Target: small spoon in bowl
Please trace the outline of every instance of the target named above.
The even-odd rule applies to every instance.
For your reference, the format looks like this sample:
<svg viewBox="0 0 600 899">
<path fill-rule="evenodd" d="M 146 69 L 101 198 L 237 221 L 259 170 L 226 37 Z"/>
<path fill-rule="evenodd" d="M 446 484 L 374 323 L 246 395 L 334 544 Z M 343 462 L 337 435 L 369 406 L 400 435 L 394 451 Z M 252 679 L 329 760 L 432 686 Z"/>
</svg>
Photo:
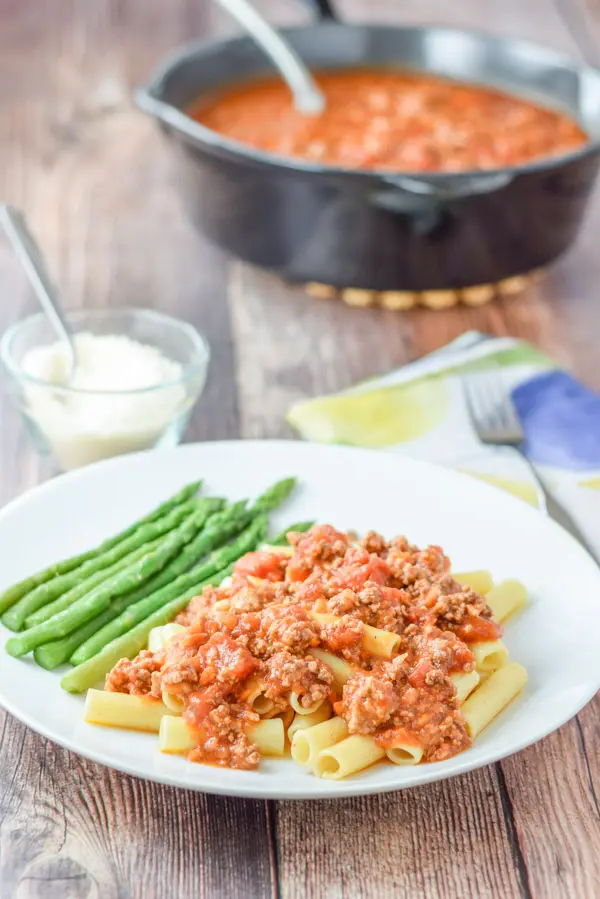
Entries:
<svg viewBox="0 0 600 899">
<path fill-rule="evenodd" d="M 30 231 L 23 213 L 8 204 L 0 204 L 1 223 L 7 236 L 28 277 L 38 300 L 50 323 L 64 346 L 67 365 L 66 384 L 72 379 L 77 363 L 77 358 L 73 334 L 65 319 L 61 308 L 59 294 L 48 272 L 42 252 Z"/>
<path fill-rule="evenodd" d="M 308 69 L 296 52 L 283 38 L 256 10 L 248 0 L 215 0 L 219 5 L 238 21 L 241 25 L 270 58 L 292 92 L 296 109 L 306 116 L 319 116 L 326 107 L 325 97 L 316 84 Z"/>
</svg>

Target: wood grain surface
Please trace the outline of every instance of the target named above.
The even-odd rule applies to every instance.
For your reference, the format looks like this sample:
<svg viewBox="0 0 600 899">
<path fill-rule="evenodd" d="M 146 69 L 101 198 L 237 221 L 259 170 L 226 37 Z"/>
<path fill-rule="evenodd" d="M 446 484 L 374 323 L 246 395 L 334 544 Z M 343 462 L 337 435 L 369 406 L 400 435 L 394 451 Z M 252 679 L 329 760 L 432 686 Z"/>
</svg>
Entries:
<svg viewBox="0 0 600 899">
<path fill-rule="evenodd" d="M 204 329 L 214 349 L 211 381 L 191 425 L 188 438 L 289 436 L 282 414 L 294 400 L 345 386 L 438 347 L 467 328 L 527 337 L 599 390 L 600 195 L 596 196 L 576 249 L 527 295 L 483 308 L 398 314 L 309 300 L 300 289 L 289 289 L 270 276 L 224 258 L 189 229 L 174 189 L 172 159 L 158 132 L 130 103 L 131 88 L 144 81 L 158 59 L 182 41 L 235 30 L 230 21 L 203 0 L 0 0 L 0 196 L 26 209 L 70 307 L 127 304 L 153 307 L 186 317 Z M 0 899 L 168 899 L 281 897 L 287 899 L 520 897 L 536 899 L 592 899 L 600 895 L 600 700 L 596 699 L 573 721 L 544 741 L 508 760 L 454 780 L 387 796 L 340 801 L 267 803 L 218 798 L 148 784 L 83 761 L 0 713 Z M 337 0 L 347 19 L 407 22 L 446 22 L 536 39 L 571 52 L 600 55 L 600 4 L 595 0 L 503 0 Z M 48 464 L 37 459 L 4 390 L 0 399 L 0 504 L 49 475 Z M 0 247 L 0 331 L 35 306 L 4 243 Z M 308 12 L 292 0 L 263 0 L 257 5 L 277 22 L 301 21 Z"/>
</svg>

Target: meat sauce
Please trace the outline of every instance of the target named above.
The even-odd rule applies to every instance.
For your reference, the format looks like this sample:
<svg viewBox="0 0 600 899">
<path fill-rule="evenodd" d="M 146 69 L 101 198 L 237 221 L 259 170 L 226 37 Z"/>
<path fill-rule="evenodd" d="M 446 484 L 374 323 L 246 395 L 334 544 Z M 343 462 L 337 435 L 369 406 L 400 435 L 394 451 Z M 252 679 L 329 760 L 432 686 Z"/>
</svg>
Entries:
<svg viewBox="0 0 600 899">
<path fill-rule="evenodd" d="M 276 552 L 251 553 L 237 561 L 230 586 L 205 589 L 178 619 L 187 627 L 158 652 L 142 651 L 135 660 L 121 659 L 107 678 L 106 689 L 160 698 L 165 691 L 183 701 L 184 717 L 196 736 L 197 744 L 189 755 L 190 760 L 238 768 L 256 768 L 261 757 L 248 736 L 249 727 L 260 719 L 247 701 L 252 686 L 258 679 L 264 686 L 264 696 L 272 702 L 271 716 L 288 708 L 291 691 L 305 708 L 327 698 L 348 724 L 349 733 L 370 734 L 383 747 L 393 746 L 399 735 L 423 748 L 425 762 L 446 759 L 471 745 L 450 675 L 474 670 L 474 658 L 468 644 L 499 637 L 502 629 L 492 619 L 489 607 L 480 595 L 454 581 L 449 573 L 449 562 L 440 547 L 416 548 L 402 536 L 388 542 L 372 531 L 361 540 L 323 524 L 304 534 L 288 535 L 295 550 L 293 557 Z M 401 637 L 396 656 L 387 660 L 366 652 L 362 641 L 366 625 L 394 632 Z M 354 664 L 355 672 L 340 692 L 336 692 L 331 668 L 310 653 L 319 646 Z M 336 617 L 323 623 L 311 617 L 316 611 Z"/>
<path fill-rule="evenodd" d="M 494 89 L 450 81 L 440 77 L 388 70 L 345 70 L 318 74 L 316 78 L 326 97 L 327 107 L 320 117 L 304 116 L 294 108 L 288 88 L 279 80 L 254 83 L 209 98 L 203 97 L 186 112 L 203 125 L 231 139 L 269 153 L 337 167 L 421 172 L 483 170 L 514 166 L 573 151 L 585 144 L 589 137 L 575 121 L 561 113 Z"/>
</svg>

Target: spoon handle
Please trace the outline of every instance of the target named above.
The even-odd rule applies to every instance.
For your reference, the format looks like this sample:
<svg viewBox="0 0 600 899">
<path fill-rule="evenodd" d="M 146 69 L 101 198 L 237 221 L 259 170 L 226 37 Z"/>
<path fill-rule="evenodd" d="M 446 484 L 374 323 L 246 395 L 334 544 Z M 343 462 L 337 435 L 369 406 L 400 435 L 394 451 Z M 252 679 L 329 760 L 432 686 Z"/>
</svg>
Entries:
<svg viewBox="0 0 600 899">
<path fill-rule="evenodd" d="M 262 17 L 248 0 L 217 0 L 220 6 L 236 19 L 271 59 L 292 91 L 296 108 L 305 115 L 319 115 L 325 109 L 325 99 L 304 63 L 292 48 L 270 24 Z"/>
<path fill-rule="evenodd" d="M 7 204 L 1 204 L 0 208 L 3 227 L 24 269 L 40 303 L 52 326 L 63 342 L 68 353 L 68 359 L 71 371 L 75 368 L 76 357 L 72 333 L 62 314 L 57 291 L 48 271 L 40 248 L 29 230 L 24 216 L 19 210 Z"/>
</svg>

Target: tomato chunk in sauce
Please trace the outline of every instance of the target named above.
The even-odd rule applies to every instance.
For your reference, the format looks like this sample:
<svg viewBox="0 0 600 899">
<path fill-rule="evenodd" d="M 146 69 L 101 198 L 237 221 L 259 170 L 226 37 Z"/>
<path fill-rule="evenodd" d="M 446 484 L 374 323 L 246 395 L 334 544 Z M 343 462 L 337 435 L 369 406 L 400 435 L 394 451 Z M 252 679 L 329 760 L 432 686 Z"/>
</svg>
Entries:
<svg viewBox="0 0 600 899">
<path fill-rule="evenodd" d="M 234 565 L 234 573 L 243 577 L 253 576 L 260 579 L 265 579 L 275 581 L 281 580 L 283 576 L 283 557 L 272 552 L 266 551 L 250 552 L 243 557 Z"/>
</svg>

